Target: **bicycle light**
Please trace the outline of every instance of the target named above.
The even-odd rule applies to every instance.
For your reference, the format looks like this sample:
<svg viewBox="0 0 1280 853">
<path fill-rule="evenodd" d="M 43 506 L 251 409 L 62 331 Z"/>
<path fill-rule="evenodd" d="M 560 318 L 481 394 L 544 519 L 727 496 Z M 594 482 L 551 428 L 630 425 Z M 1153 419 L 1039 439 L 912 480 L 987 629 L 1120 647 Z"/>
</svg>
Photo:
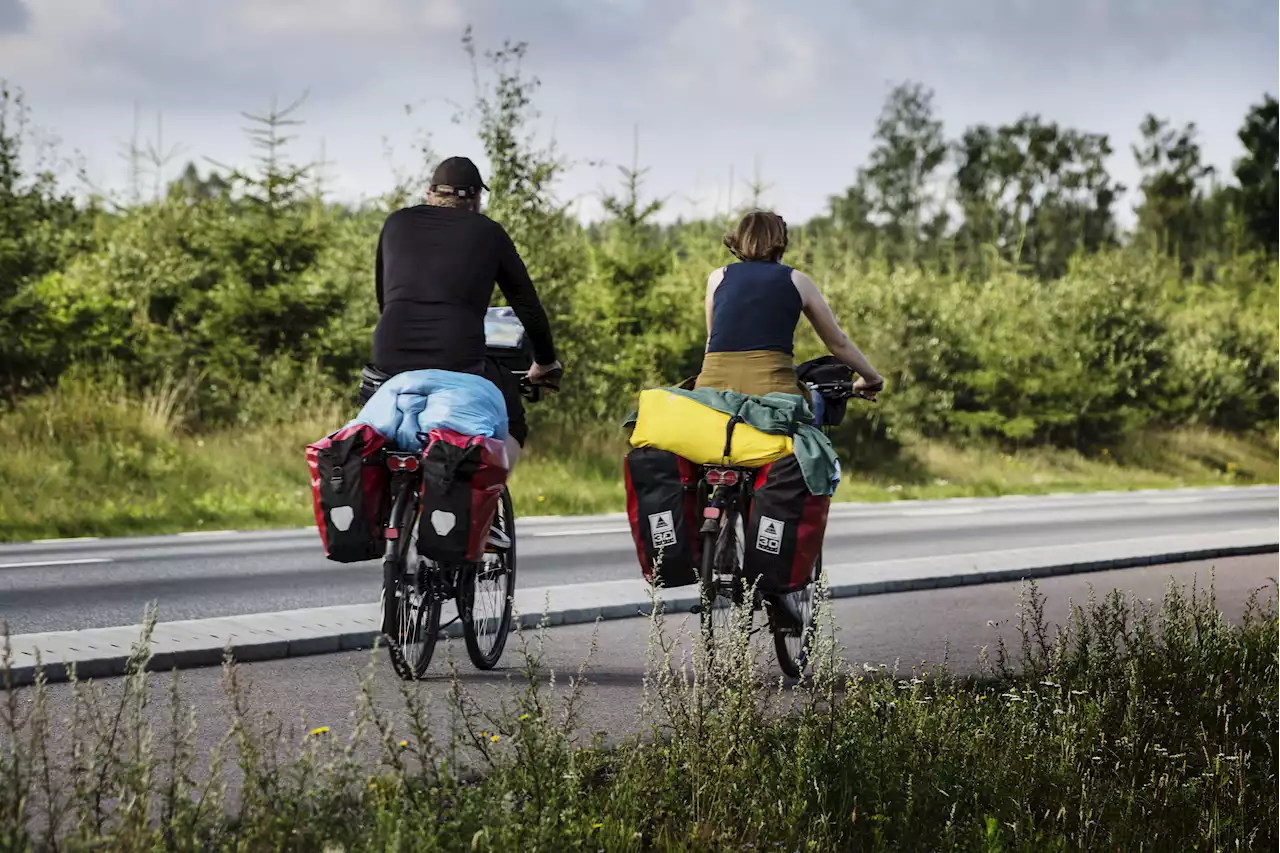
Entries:
<svg viewBox="0 0 1280 853">
<path fill-rule="evenodd" d="M 739 481 L 739 475 L 737 471 L 733 470 L 709 469 L 706 473 L 705 477 L 707 484 L 715 486 L 733 486 Z"/>
<path fill-rule="evenodd" d="M 411 473 L 417 471 L 421 465 L 418 456 L 393 456 L 387 458 L 388 468 L 394 472 L 402 471 Z"/>
</svg>

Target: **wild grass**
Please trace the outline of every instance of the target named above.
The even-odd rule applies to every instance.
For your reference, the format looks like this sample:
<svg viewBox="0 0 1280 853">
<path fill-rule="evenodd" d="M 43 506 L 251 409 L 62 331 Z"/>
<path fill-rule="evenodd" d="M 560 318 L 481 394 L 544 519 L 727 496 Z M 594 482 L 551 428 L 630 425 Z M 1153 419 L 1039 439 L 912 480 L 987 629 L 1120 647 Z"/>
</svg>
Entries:
<svg viewBox="0 0 1280 853">
<path fill-rule="evenodd" d="M 322 388 L 295 390 L 293 400 L 264 393 L 248 402 L 243 426 L 210 431 L 193 428 L 188 389 L 171 382 L 141 396 L 128 393 L 119 379 L 105 375 L 66 379 L 54 393 L 22 399 L 0 413 L 0 542 L 83 536 L 113 536 L 187 531 L 305 526 L 314 523 L 304 453 L 305 445 L 342 425 L 354 415 L 353 405 Z M 897 452 L 846 468 L 837 499 L 864 501 L 1231 484 L 1274 483 L 1278 479 L 1276 435 L 1235 435 L 1198 429 L 1146 433 L 1117 448 L 1090 458 L 1072 451 L 1029 449 L 1011 455 L 984 444 L 960 446 L 934 441 L 910 440 Z M 523 516 L 618 512 L 626 507 L 621 463 L 627 444 L 621 430 L 609 425 L 590 430 L 536 429 L 511 485 L 518 513 Z"/>
<path fill-rule="evenodd" d="M 1151 430 L 1140 434 L 1114 450 L 1106 448 L 1092 456 L 1069 450 L 1033 447 L 1012 453 L 984 444 L 957 445 L 937 441 L 909 440 L 901 454 L 846 477 L 835 499 L 860 501 L 997 496 L 1001 495 L 1243 485 L 1276 482 L 1279 474 L 1276 435 L 1237 435 L 1199 428 L 1183 428 L 1169 431 Z"/>
<path fill-rule="evenodd" d="M 825 594 L 818 597 L 819 637 L 812 677 L 794 686 L 773 679 L 742 629 L 710 655 L 652 614 L 639 734 L 607 742 L 579 731 L 577 710 L 592 697 L 579 671 L 559 696 L 541 661 L 545 629 L 521 637 L 523 665 L 504 706 L 485 709 L 454 674 L 448 694 L 450 725 L 433 729 L 422 695 L 406 684 L 401 708 L 386 710 L 373 701 L 369 677 L 349 736 L 254 715 L 237 665 L 223 667 L 232 726 L 213 756 L 200 758 L 192 747 L 193 716 L 174 677 L 168 697 L 153 695 L 142 641 L 118 699 L 108 703 L 100 684 L 76 683 L 71 707 L 51 707 L 46 686 L 7 690 L 0 705 L 0 851 L 430 851 L 1269 850 L 1277 844 L 1277 618 L 1274 593 L 1251 599 L 1241 620 L 1230 624 L 1218 611 L 1212 592 L 1171 585 L 1161 603 L 1129 601 L 1119 591 L 1075 606 L 1066 626 L 1048 624 L 1042 597 L 1029 585 L 1009 645 L 997 644 L 976 679 L 954 678 L 943 665 L 906 670 L 850 664 L 834 638 Z M 63 748 L 50 735 L 52 719 L 68 714 L 75 738 Z M 165 725 L 148 725 L 148 704 L 168 701 Z"/>
</svg>

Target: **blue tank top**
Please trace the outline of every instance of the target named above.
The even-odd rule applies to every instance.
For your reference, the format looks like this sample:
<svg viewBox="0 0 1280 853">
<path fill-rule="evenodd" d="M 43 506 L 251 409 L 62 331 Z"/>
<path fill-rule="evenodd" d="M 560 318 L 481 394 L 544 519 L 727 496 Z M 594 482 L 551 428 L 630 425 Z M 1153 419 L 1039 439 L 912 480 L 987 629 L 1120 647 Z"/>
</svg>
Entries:
<svg viewBox="0 0 1280 853">
<path fill-rule="evenodd" d="M 713 299 L 712 331 L 707 352 L 779 351 L 789 355 L 793 354 L 795 332 L 803 307 L 801 296 L 791 280 L 792 268 L 776 262 L 751 261 L 731 264 L 725 268 L 722 281 L 716 288 Z"/>
</svg>

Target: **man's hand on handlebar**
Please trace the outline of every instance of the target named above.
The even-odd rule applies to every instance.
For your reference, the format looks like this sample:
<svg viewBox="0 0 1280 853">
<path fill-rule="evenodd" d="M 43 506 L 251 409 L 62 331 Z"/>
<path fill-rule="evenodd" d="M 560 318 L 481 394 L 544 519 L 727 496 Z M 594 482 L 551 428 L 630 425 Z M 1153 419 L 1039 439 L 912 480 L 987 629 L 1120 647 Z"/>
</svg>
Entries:
<svg viewBox="0 0 1280 853">
<path fill-rule="evenodd" d="M 560 381 L 563 375 L 563 367 L 558 360 L 549 365 L 540 365 L 535 363 L 530 369 L 526 377 L 528 383 L 533 386 L 543 386 L 558 390 Z"/>
</svg>

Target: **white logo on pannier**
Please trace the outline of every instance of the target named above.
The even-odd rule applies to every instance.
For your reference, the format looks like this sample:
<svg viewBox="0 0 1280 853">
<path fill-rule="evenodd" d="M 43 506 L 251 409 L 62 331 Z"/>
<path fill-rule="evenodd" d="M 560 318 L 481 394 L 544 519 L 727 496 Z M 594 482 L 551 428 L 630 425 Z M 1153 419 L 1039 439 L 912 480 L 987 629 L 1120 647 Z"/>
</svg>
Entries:
<svg viewBox="0 0 1280 853">
<path fill-rule="evenodd" d="M 673 515 L 671 511 L 665 511 L 648 516 L 652 540 L 655 548 L 661 548 L 675 545 L 678 540 L 674 526 Z"/>
<path fill-rule="evenodd" d="M 447 511 L 436 510 L 431 513 L 431 523 L 437 535 L 441 536 L 445 536 L 453 530 L 456 524 L 456 515 Z"/>
<path fill-rule="evenodd" d="M 350 527 L 354 518 L 354 512 L 352 508 L 348 506 L 333 507 L 329 512 L 331 521 L 336 529 L 342 532 L 346 532 Z"/>
<path fill-rule="evenodd" d="M 757 541 L 757 550 L 776 555 L 780 555 L 784 523 L 766 516 L 761 516 Z"/>
</svg>

